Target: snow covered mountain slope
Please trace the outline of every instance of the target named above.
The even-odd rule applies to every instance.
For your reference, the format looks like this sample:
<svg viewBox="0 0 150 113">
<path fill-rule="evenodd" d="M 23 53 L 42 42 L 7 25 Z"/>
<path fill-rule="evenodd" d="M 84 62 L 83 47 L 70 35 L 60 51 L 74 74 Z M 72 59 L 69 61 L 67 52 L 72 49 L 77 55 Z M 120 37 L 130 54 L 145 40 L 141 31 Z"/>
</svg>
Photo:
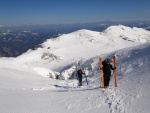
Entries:
<svg viewBox="0 0 150 113">
<path fill-rule="evenodd" d="M 99 32 L 87 30 L 80 30 L 69 34 L 65 34 L 55 39 L 50 39 L 48 40 L 44 43 L 41 45 L 45 48 L 41 48 L 35 51 L 30 51 L 26 53 L 19 57 L 23 57 L 24 61 L 25 62 L 32 62 L 39 61 L 39 59 L 42 59 L 47 60 L 51 62 L 55 60 L 73 60 L 78 59 L 76 58 L 77 56 L 80 60 L 82 56 L 84 58 L 89 58 L 94 57 L 97 55 L 104 54 L 112 51 L 113 50 L 117 50 L 135 45 L 150 41 L 150 32 L 143 29 L 137 28 L 132 28 L 120 25 L 121 26 L 113 26 L 108 28 L 103 32 Z M 27 59 L 24 59 L 24 57 L 25 55 Z"/>
<path fill-rule="evenodd" d="M 144 37 L 147 38 L 147 43 L 140 41 L 134 40 L 135 36 L 132 41 L 125 40 L 112 34 L 105 33 L 106 31 L 100 33 L 92 31 L 84 30 L 79 31 L 64 35 L 52 40 L 48 40 L 43 44 L 43 48 L 33 51 L 31 50 L 17 58 L 0 58 L 0 113 L 100 113 L 98 112 L 107 113 L 149 113 L 150 109 L 150 73 L 150 45 L 149 38 L 148 34 Z M 113 84 L 113 77 L 112 77 L 109 88 L 105 89 L 100 88 L 99 58 L 100 55 L 104 59 L 108 57 L 110 58 L 115 54 L 117 58 L 117 79 L 118 87 L 115 88 Z M 58 80 L 52 79 L 45 77 L 50 72 L 52 77 L 59 72 L 65 76 L 67 76 L 77 68 L 75 66 L 80 64 L 88 76 L 89 85 L 87 86 L 84 78 L 83 81 L 83 86 L 79 88 L 77 86 L 77 82 L 76 78 L 72 78 L 68 80 Z M 90 42 L 88 37 L 93 38 L 94 41 Z M 94 44 L 95 40 L 100 42 Z"/>
<path fill-rule="evenodd" d="M 44 72 L 45 72 L 43 76 L 45 76 L 49 73 L 47 72 L 52 70 L 56 72 L 61 73 L 68 68 L 70 68 L 70 64 L 75 64 L 80 61 L 84 59 L 88 59 L 108 53 L 112 52 L 113 51 L 128 47 L 145 43 L 150 41 L 150 32 L 143 29 L 137 28 L 132 28 L 120 25 L 118 26 L 112 26 L 108 28 L 104 31 L 103 32 L 99 32 L 87 30 L 80 30 L 69 34 L 65 34 L 57 38 L 48 40 L 44 43 L 42 44 L 43 48 L 40 48 L 34 51 L 30 50 L 17 58 L 16 59 L 15 63 L 20 63 L 35 67 L 34 70 L 37 71 L 42 67 Z M 53 74 L 53 78 L 55 78 L 55 74 Z M 40 74 L 42 73 L 37 73 Z"/>
<path fill-rule="evenodd" d="M 96 69 L 99 67 L 98 58 L 93 58 L 84 62 L 87 66 L 86 69 L 84 70 L 90 70 L 87 67 L 92 66 L 91 72 L 93 73 L 88 77 L 89 85 L 90 86 L 86 86 L 84 78 L 83 81 L 83 87 L 79 88 L 76 87 L 77 79 L 68 80 L 64 81 L 65 80 L 58 80 L 50 79 L 45 77 L 39 76 L 27 66 L 21 65 L 16 65 L 10 60 L 4 58 L 0 60 L 1 65 L 0 66 L 0 112 L 8 113 L 12 112 L 19 113 L 24 113 L 29 112 L 36 113 L 40 113 L 42 112 L 47 113 L 51 112 L 52 113 L 96 113 L 100 111 L 104 113 L 149 113 L 150 107 L 150 87 L 149 89 L 150 81 L 149 83 L 150 75 L 149 76 L 150 70 L 149 68 L 150 64 L 150 43 L 130 48 L 128 48 L 113 52 L 108 54 L 102 55 L 103 59 L 116 53 L 117 59 L 117 75 L 118 87 L 115 88 L 113 85 L 113 77 L 111 80 L 110 87 L 106 89 L 102 89 L 98 86 L 100 86 L 99 70 Z"/>
<path fill-rule="evenodd" d="M 141 28 L 132 27 L 134 28 L 132 28 L 121 25 L 117 26 L 112 26 L 105 30 L 105 34 L 106 33 L 110 35 L 114 35 L 112 36 L 117 37 L 128 41 L 135 42 L 141 42 L 139 43 L 144 42 L 150 41 L 150 35 L 149 31 L 147 31 Z"/>
</svg>

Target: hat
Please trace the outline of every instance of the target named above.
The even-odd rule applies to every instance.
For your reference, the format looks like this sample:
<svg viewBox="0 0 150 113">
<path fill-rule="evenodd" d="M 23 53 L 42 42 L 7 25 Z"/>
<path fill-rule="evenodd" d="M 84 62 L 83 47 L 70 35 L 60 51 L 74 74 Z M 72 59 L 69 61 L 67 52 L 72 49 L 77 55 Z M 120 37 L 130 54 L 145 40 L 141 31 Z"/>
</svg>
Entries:
<svg viewBox="0 0 150 113">
<path fill-rule="evenodd" d="M 106 62 L 110 62 L 111 64 L 112 60 L 108 58 L 107 57 Z"/>
</svg>

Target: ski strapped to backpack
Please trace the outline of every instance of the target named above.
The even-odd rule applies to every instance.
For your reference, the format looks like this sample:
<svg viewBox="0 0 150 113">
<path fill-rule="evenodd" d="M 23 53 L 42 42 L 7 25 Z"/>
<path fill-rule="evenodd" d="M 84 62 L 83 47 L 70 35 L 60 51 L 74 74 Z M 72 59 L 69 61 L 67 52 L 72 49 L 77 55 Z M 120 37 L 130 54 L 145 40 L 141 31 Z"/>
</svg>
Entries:
<svg viewBox="0 0 150 113">
<path fill-rule="evenodd" d="M 102 66 L 102 58 L 99 58 L 100 66 L 100 73 L 101 83 L 101 87 L 104 88 L 104 76 Z"/>
<path fill-rule="evenodd" d="M 114 67 L 114 86 L 117 87 L 117 83 L 116 70 L 116 57 L 114 55 L 113 59 Z"/>
</svg>

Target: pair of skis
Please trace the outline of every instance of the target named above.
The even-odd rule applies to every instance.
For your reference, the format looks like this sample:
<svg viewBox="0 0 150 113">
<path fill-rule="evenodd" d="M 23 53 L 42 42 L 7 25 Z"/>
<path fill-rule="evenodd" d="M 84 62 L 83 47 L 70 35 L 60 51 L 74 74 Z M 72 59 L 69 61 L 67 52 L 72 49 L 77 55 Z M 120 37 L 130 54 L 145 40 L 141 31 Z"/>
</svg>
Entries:
<svg viewBox="0 0 150 113">
<path fill-rule="evenodd" d="M 100 66 L 100 73 L 101 83 L 101 87 L 104 88 L 104 78 L 103 69 L 102 62 L 102 58 L 99 58 Z M 116 72 L 116 57 L 114 55 L 113 59 L 114 69 L 114 86 L 117 87 L 117 83 Z"/>
<path fill-rule="evenodd" d="M 88 82 L 86 74 L 84 74 L 86 81 L 86 82 L 88 86 Z"/>
<path fill-rule="evenodd" d="M 87 77 L 85 73 L 85 71 L 83 71 L 84 69 L 81 67 L 81 69 L 82 69 L 84 77 L 86 81 L 86 82 L 88 86 L 88 81 Z"/>
</svg>

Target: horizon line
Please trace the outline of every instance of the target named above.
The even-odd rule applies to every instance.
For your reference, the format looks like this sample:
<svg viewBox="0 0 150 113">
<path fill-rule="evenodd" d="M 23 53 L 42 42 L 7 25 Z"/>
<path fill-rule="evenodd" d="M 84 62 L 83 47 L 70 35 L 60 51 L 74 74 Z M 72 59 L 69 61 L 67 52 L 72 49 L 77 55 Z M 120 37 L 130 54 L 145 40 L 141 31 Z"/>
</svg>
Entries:
<svg viewBox="0 0 150 113">
<path fill-rule="evenodd" d="M 29 24 L 22 24 L 18 25 L 20 24 L 16 25 L 18 24 L 14 25 L 6 25 L 0 24 L 0 27 L 16 27 L 19 26 L 17 27 L 22 26 L 38 26 L 51 25 L 66 25 L 79 24 L 84 24 L 97 23 L 104 23 L 102 22 L 106 23 L 109 22 L 116 23 L 123 22 L 121 23 L 128 22 L 150 22 L 150 20 L 132 20 L 118 21 L 107 20 L 105 21 L 97 21 L 93 22 L 95 21 L 91 22 L 81 22 L 67 23 L 54 23 L 40 24 L 31 24 L 33 23 Z"/>
</svg>

